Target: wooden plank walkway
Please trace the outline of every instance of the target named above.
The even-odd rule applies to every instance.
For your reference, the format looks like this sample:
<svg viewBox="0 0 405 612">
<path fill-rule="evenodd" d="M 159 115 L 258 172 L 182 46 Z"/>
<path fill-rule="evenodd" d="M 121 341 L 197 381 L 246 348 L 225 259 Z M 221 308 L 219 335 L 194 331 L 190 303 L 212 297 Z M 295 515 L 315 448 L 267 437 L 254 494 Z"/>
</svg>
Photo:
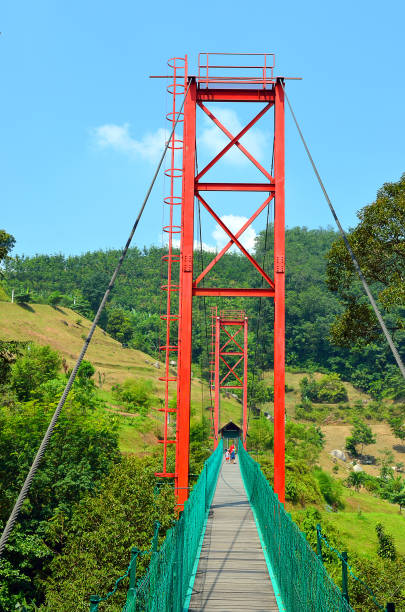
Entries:
<svg viewBox="0 0 405 612">
<path fill-rule="evenodd" d="M 190 603 L 189 611 L 222 612 L 267 612 L 279 610 L 271 583 L 253 515 L 247 498 L 238 464 L 227 464 L 223 461 L 216 490 L 211 507 Z"/>
</svg>

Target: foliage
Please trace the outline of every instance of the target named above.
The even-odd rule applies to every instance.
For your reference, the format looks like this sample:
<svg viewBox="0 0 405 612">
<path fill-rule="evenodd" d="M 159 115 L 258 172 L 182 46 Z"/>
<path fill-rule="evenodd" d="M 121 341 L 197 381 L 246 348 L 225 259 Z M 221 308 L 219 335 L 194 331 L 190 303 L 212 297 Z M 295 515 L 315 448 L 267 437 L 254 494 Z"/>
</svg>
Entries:
<svg viewBox="0 0 405 612">
<path fill-rule="evenodd" d="M 14 299 L 16 303 L 21 305 L 28 304 L 33 301 L 33 299 L 32 295 L 29 291 L 25 291 L 27 292 L 16 294 L 14 298 Z"/>
<path fill-rule="evenodd" d="M 274 440 L 273 423 L 266 418 L 262 413 L 258 418 L 251 418 L 249 425 L 249 448 L 260 451 L 269 450 L 273 449 Z"/>
<path fill-rule="evenodd" d="M 326 472 L 320 469 L 314 469 L 314 475 L 318 482 L 322 494 L 326 502 L 335 510 L 344 508 L 344 504 L 342 499 L 343 489 L 341 482 Z"/>
<path fill-rule="evenodd" d="M 353 420 L 353 426 L 351 432 L 351 436 L 346 438 L 345 447 L 352 455 L 356 457 L 363 454 L 364 447 L 376 443 L 376 435 L 373 434 L 370 426 L 360 419 L 358 418 Z M 357 447 L 361 444 L 361 449 L 359 454 Z"/>
<path fill-rule="evenodd" d="M 403 273 L 405 266 L 405 173 L 397 183 L 385 183 L 377 193 L 376 201 L 360 210 L 358 216 L 360 222 L 355 229 L 350 232 L 349 241 L 366 278 L 377 284 L 378 297 L 383 307 L 394 314 L 392 324 L 398 328 L 404 328 L 405 279 Z M 376 321 L 370 307 L 364 302 L 362 294 L 359 290 L 355 272 L 349 255 L 341 239 L 334 243 L 328 254 L 327 277 L 329 288 L 338 294 L 346 306 L 344 316 L 338 319 L 332 331 L 335 340 L 342 343 L 368 341 L 378 334 Z M 350 325 L 349 321 L 353 314 L 355 324 Z"/>
<path fill-rule="evenodd" d="M 109 333 L 120 342 L 124 343 L 128 342 L 131 338 L 133 334 L 133 329 L 130 318 L 127 313 L 123 310 L 118 308 L 114 308 L 109 310 L 106 330 Z"/>
<path fill-rule="evenodd" d="M 57 306 L 57 305 L 61 304 L 64 298 L 63 294 L 58 291 L 53 291 L 48 297 L 48 303 L 53 306 Z"/>
<path fill-rule="evenodd" d="M 125 571 L 129 561 L 131 547 L 135 546 L 141 549 L 149 549 L 154 520 L 159 520 L 162 526 L 160 531 L 161 541 L 174 518 L 174 502 L 173 489 L 168 485 L 155 490 L 156 479 L 154 473 L 157 468 L 153 460 L 125 457 L 120 464 L 114 467 L 96 496 L 86 495 L 75 509 L 71 520 L 66 527 L 63 516 L 59 515 L 53 523 L 51 531 L 54 543 L 67 540 L 63 552 L 53 560 L 50 567 L 51 575 L 46 587 L 46 605 L 44 609 L 60 612 L 66 610 L 87 611 L 89 606 L 89 595 L 96 594 L 105 595 L 112 587 L 117 577 Z M 125 580 L 108 610 L 121 610 L 128 585 Z M 137 575 L 140 576 L 148 562 L 148 557 L 142 557 L 137 567 Z"/>
<path fill-rule="evenodd" d="M 401 512 L 404 507 L 405 509 L 405 488 L 400 491 L 396 493 L 393 494 L 391 499 L 392 503 L 398 504 Z"/>
<path fill-rule="evenodd" d="M 385 533 L 384 526 L 380 523 L 378 523 L 375 528 L 376 530 L 378 541 L 378 548 L 377 553 L 381 558 L 390 560 L 395 561 L 397 557 L 397 554 L 393 539 L 391 535 Z"/>
<path fill-rule="evenodd" d="M 15 239 L 12 235 L 7 233 L 4 229 L 0 229 L 0 265 L 4 263 L 10 259 L 10 252 L 13 248 L 15 244 Z M 1 274 L 2 276 L 2 271 Z"/>
<path fill-rule="evenodd" d="M 324 446 L 325 437 L 320 428 L 313 425 L 307 426 L 303 424 L 287 420 L 285 429 L 286 437 L 286 456 L 294 459 L 305 460 L 309 466 L 314 466 L 319 457 L 321 451 Z"/>
<path fill-rule="evenodd" d="M 99 482 L 109 470 L 112 463 L 118 461 L 118 436 L 110 419 L 98 415 L 93 417 L 68 406 L 61 414 L 54 434 L 21 512 L 18 528 L 11 537 L 5 555 L 7 563 L 2 578 L 3 582 L 0 601 L 17 602 L 16 595 L 22 591 L 28 598 L 40 600 L 47 564 L 58 547 L 54 548 L 48 537 L 48 529 L 55 515 L 62 512 L 66 521 L 70 516 L 72 507 L 85 493 L 96 490 Z M 0 471 L 0 522 L 5 522 L 55 408 L 57 404 L 32 400 L 17 407 L 0 409 L 0 455 L 2 459 Z"/>
<path fill-rule="evenodd" d="M 301 379 L 300 384 L 301 396 L 303 401 L 309 400 L 315 403 L 330 403 L 334 404 L 348 400 L 347 392 L 340 378 L 339 374 L 332 373 L 323 376 L 318 382 L 312 376 Z"/>
<path fill-rule="evenodd" d="M 18 357 L 22 356 L 23 351 L 27 344 L 26 342 L 10 341 L 4 340 L 0 340 L 0 386 L 8 381 L 10 374 L 11 366 L 14 364 Z"/>
<path fill-rule="evenodd" d="M 127 409 L 135 412 L 139 411 L 145 414 L 152 404 L 154 387 L 152 381 L 143 379 L 137 379 L 129 378 L 124 381 L 124 383 L 115 385 L 112 389 L 114 399 L 125 404 Z"/>
<path fill-rule="evenodd" d="M 346 481 L 347 486 L 352 487 L 358 492 L 362 488 L 360 487 L 366 483 L 367 477 L 365 473 L 361 472 L 351 471 Z"/>
<path fill-rule="evenodd" d="M 400 396 L 401 384 L 384 340 L 378 341 L 362 349 L 337 347 L 331 344 L 329 330 L 334 320 L 343 310 L 338 298 L 326 288 L 326 254 L 339 236 L 331 229 L 310 230 L 297 227 L 286 230 L 287 273 L 286 278 L 286 356 L 288 365 L 335 372 L 376 397 L 382 394 Z M 67 257 L 60 255 L 39 255 L 32 257 L 16 257 L 4 264 L 7 281 L 21 293 L 28 289 L 46 301 L 51 293 L 58 291 L 71 301 L 71 307 L 81 315 L 92 318 L 109 281 L 107 271 L 114 268 L 120 255 L 118 250 L 108 250 Z M 100 324 L 105 329 L 117 316 L 118 324 L 110 329 L 113 334 L 124 334 L 116 339 L 157 357 L 159 344 L 161 279 L 158 273 L 164 249 L 151 247 L 142 251 L 135 247 L 129 250 L 109 303 Z M 251 337 L 250 343 L 249 360 L 256 363 L 259 370 L 272 368 L 273 362 L 273 337 L 272 326 L 264 323 L 273 321 L 273 305 L 271 300 L 256 300 L 242 298 L 232 301 L 232 307 L 245 309 L 249 318 L 250 337 L 254 336 L 254 330 L 259 328 L 259 347 L 255 356 Z M 247 260 L 234 253 L 227 253 L 206 281 L 214 286 L 240 286 L 241 278 L 245 287 L 257 286 L 256 272 Z M 193 331 L 193 363 L 200 363 L 201 353 L 206 350 L 205 326 L 202 311 L 195 311 Z M 260 262 L 264 260 L 264 231 L 256 239 L 256 254 Z M 269 230 L 266 270 L 271 265 L 273 226 Z M 209 253 L 195 254 L 205 267 L 213 256 Z M 206 298 L 207 307 L 217 302 L 213 299 Z M 223 298 L 223 306 L 227 307 L 230 300 Z"/>
<path fill-rule="evenodd" d="M 33 344 L 29 344 L 24 351 L 23 355 L 17 358 L 11 367 L 10 386 L 16 392 L 18 399 L 24 401 L 29 399 L 31 392 L 45 382 L 56 377 L 61 367 L 61 358 L 58 353 L 54 351 L 48 346 L 40 346 Z"/>
<path fill-rule="evenodd" d="M 249 402 L 250 406 L 260 406 L 266 403 L 274 401 L 274 395 L 273 384 L 267 385 L 264 380 L 260 380 L 257 376 L 253 375 L 251 371 L 248 371 L 248 383 L 247 385 Z M 237 394 L 241 397 L 243 393 L 237 389 Z"/>
</svg>

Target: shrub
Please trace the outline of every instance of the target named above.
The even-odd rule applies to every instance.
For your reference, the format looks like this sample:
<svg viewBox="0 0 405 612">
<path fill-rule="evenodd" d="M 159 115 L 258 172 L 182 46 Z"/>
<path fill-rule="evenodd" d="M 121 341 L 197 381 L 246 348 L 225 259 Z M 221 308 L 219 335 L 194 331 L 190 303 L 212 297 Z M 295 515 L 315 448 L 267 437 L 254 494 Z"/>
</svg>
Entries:
<svg viewBox="0 0 405 612">
<path fill-rule="evenodd" d="M 63 294 L 58 291 L 53 291 L 48 297 L 48 304 L 52 305 L 50 306 L 55 306 L 60 304 L 62 301 L 64 296 L 63 295 Z"/>
<path fill-rule="evenodd" d="M 309 400 L 315 403 L 336 403 L 343 402 L 348 400 L 347 392 L 341 380 L 339 375 L 335 373 L 331 373 L 323 376 L 318 383 L 312 376 L 303 378 L 300 382 L 301 396 L 303 401 Z"/>
<path fill-rule="evenodd" d="M 397 557 L 397 554 L 393 539 L 391 535 L 385 533 L 384 526 L 380 523 L 378 523 L 375 528 L 376 530 L 378 541 L 378 548 L 377 553 L 381 558 L 390 560 L 395 561 Z"/>
<path fill-rule="evenodd" d="M 340 481 L 335 479 L 329 474 L 320 469 L 314 471 L 315 478 L 317 479 L 322 494 L 326 502 L 330 505 L 335 509 L 342 509 L 344 506 L 342 499 L 343 489 L 342 485 Z"/>
<path fill-rule="evenodd" d="M 114 399 L 119 401 L 125 403 L 129 410 L 137 411 L 142 410 L 145 414 L 152 404 L 154 388 L 152 382 L 144 379 L 127 379 L 124 383 L 115 385 L 112 389 Z"/>
<path fill-rule="evenodd" d="M 15 295 L 14 299 L 17 304 L 27 304 L 31 302 L 32 300 L 32 296 L 30 292 L 25 292 L 27 293 L 19 294 Z"/>
<path fill-rule="evenodd" d="M 20 400 L 28 400 L 32 391 L 45 382 L 56 377 L 61 367 L 62 361 L 58 353 L 54 351 L 48 346 L 38 346 L 34 344 L 30 344 L 26 348 L 23 355 L 17 359 L 11 368 L 10 384 Z"/>
</svg>

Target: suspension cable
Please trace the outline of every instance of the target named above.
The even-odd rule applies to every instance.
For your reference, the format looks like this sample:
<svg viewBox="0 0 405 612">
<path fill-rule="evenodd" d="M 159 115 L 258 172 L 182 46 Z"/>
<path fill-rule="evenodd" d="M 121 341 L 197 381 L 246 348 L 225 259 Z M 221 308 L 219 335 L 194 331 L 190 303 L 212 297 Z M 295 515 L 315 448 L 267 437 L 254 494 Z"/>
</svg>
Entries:
<svg viewBox="0 0 405 612">
<path fill-rule="evenodd" d="M 170 142 L 173 135 L 189 90 L 191 82 L 190 82 L 185 93 L 178 115 L 170 136 L 166 143 L 152 180 L 124 248 L 98 309 L 87 337 L 64 390 L 61 398 L 55 411 L 19 494 L 0 539 L 0 557 L 12 531 L 19 514 L 22 505 L 29 491 L 33 479 L 48 445 L 52 436 L 57 421 L 77 374 L 80 365 L 83 359 L 92 338 L 98 322 L 122 265 L 148 200 L 162 164 Z"/>
<path fill-rule="evenodd" d="M 203 243 L 202 238 L 201 207 L 199 199 L 198 201 L 198 219 L 199 231 L 200 253 L 200 263 L 201 273 L 203 272 L 204 268 Z M 210 353 L 209 352 L 209 342 L 207 322 L 207 317 L 206 298 L 207 297 L 203 296 L 204 322 L 205 331 L 206 347 L 206 351 L 207 365 L 209 366 Z M 210 404 L 212 408 L 213 402 L 211 384 L 209 384 Z M 195 152 L 196 158 L 196 164 L 197 176 L 198 174 L 198 167 L 197 148 Z M 202 286 L 204 287 L 205 280 L 203 277 L 202 282 Z"/>
<path fill-rule="evenodd" d="M 256 337 L 254 359 L 254 364 L 252 369 L 253 373 L 252 384 L 252 390 L 253 392 L 257 369 L 257 361 L 258 349 L 260 330 L 261 316 L 262 302 L 262 297 L 260 297 L 256 327 Z M 271 202 L 269 202 L 267 208 L 266 226 L 265 235 L 265 240 L 262 264 L 262 268 L 265 272 L 265 260 L 266 260 L 268 245 L 267 247 L 269 224 L 269 219 Z M 247 430 L 248 432 L 252 403 L 250 400 L 249 405 L 247 424 Z M 274 141 L 273 144 L 271 167 L 271 174 L 273 174 L 274 156 Z M 261 281 L 261 287 L 265 286 L 264 285 L 264 279 L 262 276 Z"/>
<path fill-rule="evenodd" d="M 384 334 L 402 375 L 405 380 L 405 368 L 394 342 L 371 292 L 368 284 L 362 272 L 358 262 L 353 252 L 346 234 L 340 222 L 315 164 L 303 135 L 297 120 L 286 92 L 284 82 L 280 80 L 288 105 L 302 142 L 327 203 L 330 209 L 343 240 L 351 258 L 355 269 L 358 275 Z"/>
</svg>

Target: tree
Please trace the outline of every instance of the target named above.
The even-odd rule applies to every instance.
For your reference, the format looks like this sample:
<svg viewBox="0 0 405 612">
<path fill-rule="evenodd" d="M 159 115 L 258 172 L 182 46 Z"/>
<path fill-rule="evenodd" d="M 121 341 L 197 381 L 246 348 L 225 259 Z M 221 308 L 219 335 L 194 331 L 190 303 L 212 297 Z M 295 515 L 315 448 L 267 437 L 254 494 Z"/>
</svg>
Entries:
<svg viewBox="0 0 405 612">
<path fill-rule="evenodd" d="M 351 435 L 346 439 L 345 448 L 355 456 L 359 455 L 357 448 L 358 445 L 361 445 L 360 455 L 362 455 L 364 447 L 376 443 L 376 435 L 373 434 L 371 429 L 369 425 L 359 419 L 355 419 L 353 422 L 353 426 L 351 431 Z"/>
<path fill-rule="evenodd" d="M 402 489 L 401 491 L 393 495 L 391 499 L 392 503 L 400 505 L 399 506 L 400 512 L 401 514 L 402 508 L 405 508 L 405 489 Z"/>
<path fill-rule="evenodd" d="M 58 291 L 54 291 L 56 292 L 52 292 L 48 297 L 48 303 L 53 306 L 56 306 L 60 304 L 64 298 L 63 294 Z"/>
<path fill-rule="evenodd" d="M 32 296 L 30 292 L 28 291 L 24 292 L 26 293 L 22 293 L 15 295 L 15 302 L 19 304 L 27 304 L 31 302 L 32 300 Z"/>
<path fill-rule="evenodd" d="M 12 235 L 7 233 L 4 229 L 0 229 L 0 265 L 10 259 L 9 254 L 15 244 L 15 239 Z M 1 276 L 3 276 L 3 272 L 0 270 Z"/>
<path fill-rule="evenodd" d="M 399 416 L 397 417 L 393 417 L 389 418 L 389 422 L 392 432 L 394 436 L 402 440 L 405 440 L 405 417 L 403 416 Z"/>
<path fill-rule="evenodd" d="M 30 399 L 30 395 L 32 391 L 40 386 L 44 382 L 56 377 L 61 367 L 62 362 L 59 354 L 48 346 L 38 346 L 34 344 L 29 344 L 24 351 L 24 354 L 15 361 L 11 368 L 10 384 L 17 394 L 18 398 L 23 401 Z"/>
<path fill-rule="evenodd" d="M 348 239 L 365 277 L 372 283 L 378 283 L 375 287 L 380 303 L 386 311 L 392 313 L 390 321 L 392 329 L 405 329 L 405 322 L 401 308 L 405 302 L 405 173 L 397 183 L 385 183 L 377 193 L 376 201 L 360 210 L 358 216 L 360 222 L 355 229 L 350 232 Z M 380 338 L 380 331 L 374 314 L 364 296 L 351 260 L 342 239 L 338 239 L 328 253 L 327 276 L 328 287 L 338 295 L 345 307 L 345 311 L 338 316 L 331 330 L 333 340 L 339 345 L 350 346 L 354 343 L 366 344 Z"/>
<path fill-rule="evenodd" d="M 391 535 L 385 533 L 384 527 L 381 523 L 377 523 L 375 528 L 376 530 L 378 541 L 378 548 L 377 553 L 381 558 L 390 560 L 395 561 L 397 557 L 397 554 L 393 538 Z"/>
<path fill-rule="evenodd" d="M 336 373 L 332 373 L 323 376 L 319 381 L 316 381 L 312 375 L 309 377 L 304 377 L 300 382 L 301 397 L 303 401 L 309 400 L 318 403 L 337 403 L 348 400 L 347 392 L 340 378 L 340 375 Z"/>
<path fill-rule="evenodd" d="M 46 609 L 58 612 L 66 610 L 87 611 L 89 607 L 89 595 L 97 593 L 104 595 L 112 588 L 116 579 L 125 572 L 129 562 L 131 547 L 135 546 L 143 550 L 149 548 L 153 532 L 154 520 L 161 522 L 160 537 L 161 542 L 167 529 L 171 527 L 174 516 L 174 500 L 173 489 L 168 485 L 161 487 L 159 494 L 155 493 L 156 479 L 154 473 L 158 466 L 151 460 L 146 458 L 125 457 L 120 465 L 116 466 L 105 480 L 98 495 L 87 495 L 75 509 L 71 522 L 65 525 L 62 519 L 53 523 L 54 540 L 66 539 L 66 544 L 62 553 L 51 562 L 51 576 L 46 586 Z M 124 604 L 128 583 L 125 581 L 113 598 L 111 610 L 121 610 Z M 149 557 L 139 557 L 137 567 L 137 577 L 141 576 L 149 562 Z"/>
<path fill-rule="evenodd" d="M 349 487 L 353 486 L 356 491 L 359 492 L 362 485 L 364 485 L 366 478 L 366 476 L 364 472 L 359 472 L 351 471 L 348 477 L 346 482 Z"/>
<path fill-rule="evenodd" d="M 121 309 L 116 308 L 109 311 L 108 313 L 107 332 L 111 334 L 115 338 L 119 341 L 123 343 L 129 341 L 133 334 L 133 330 L 129 316 Z"/>
<path fill-rule="evenodd" d="M 65 534 L 58 539 L 53 536 L 53 526 L 62 520 L 66 531 L 73 509 L 85 494 L 93 494 L 114 463 L 120 460 L 116 426 L 109 416 L 101 413 L 86 413 L 74 406 L 65 405 L 39 470 L 32 484 L 29 495 L 24 504 L 16 527 L 7 545 L 0 567 L 0 610 L 14 610 L 17 603 L 22 603 L 24 595 L 33 605 L 40 603 L 43 596 L 44 582 L 49 574 L 48 566 L 51 558 L 62 550 Z M 0 522 L 4 525 L 41 440 L 57 405 L 55 401 L 44 401 L 35 399 L 16 407 L 0 409 L 0 455 L 2 459 L 0 467 Z"/>
</svg>

